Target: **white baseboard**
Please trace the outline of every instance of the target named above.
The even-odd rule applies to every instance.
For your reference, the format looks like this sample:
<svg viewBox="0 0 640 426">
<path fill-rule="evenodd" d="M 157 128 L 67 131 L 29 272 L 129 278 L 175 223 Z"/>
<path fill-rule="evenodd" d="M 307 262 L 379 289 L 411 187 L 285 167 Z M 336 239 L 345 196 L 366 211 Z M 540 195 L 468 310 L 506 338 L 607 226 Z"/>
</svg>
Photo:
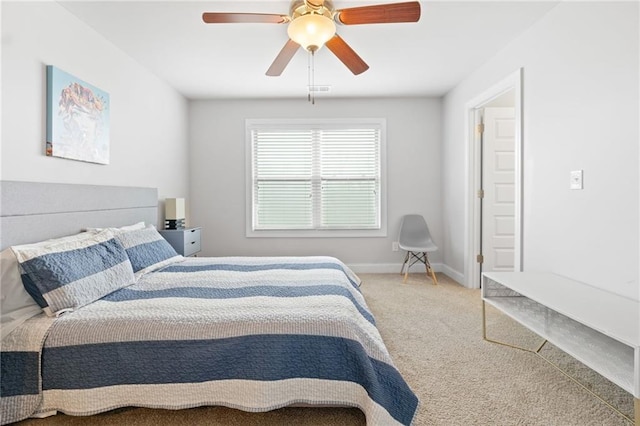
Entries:
<svg viewBox="0 0 640 426">
<path fill-rule="evenodd" d="M 399 274 L 402 266 L 401 263 L 395 263 L 383 264 L 378 263 L 374 264 L 350 264 L 346 265 L 356 274 L 361 273 L 395 273 Z M 448 266 L 441 263 L 432 263 L 431 265 L 435 272 L 439 272 L 443 273 L 458 283 L 463 285 L 464 279 L 464 275 Z M 420 263 L 412 266 L 409 271 L 411 273 L 424 273 L 425 271 L 424 265 Z"/>
<path fill-rule="evenodd" d="M 399 263 L 381 264 L 378 263 L 374 264 L 348 264 L 347 266 L 356 273 L 395 273 L 399 274 L 403 264 Z M 425 272 L 425 266 L 421 263 L 412 266 L 409 271 L 411 273 L 416 273 Z M 431 265 L 435 272 L 442 272 L 442 264 L 438 263 L 432 263 Z"/>
<path fill-rule="evenodd" d="M 447 265 L 443 265 L 442 268 L 442 272 L 449 277 L 458 283 L 464 286 L 464 274 L 461 273 L 455 270 Z"/>
</svg>

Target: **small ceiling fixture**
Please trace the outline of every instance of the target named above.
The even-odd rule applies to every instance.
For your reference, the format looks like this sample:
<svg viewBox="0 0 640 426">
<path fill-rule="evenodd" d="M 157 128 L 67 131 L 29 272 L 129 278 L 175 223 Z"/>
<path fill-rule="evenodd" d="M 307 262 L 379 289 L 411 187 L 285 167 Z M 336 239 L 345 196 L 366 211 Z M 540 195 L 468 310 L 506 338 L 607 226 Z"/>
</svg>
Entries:
<svg viewBox="0 0 640 426">
<path fill-rule="evenodd" d="M 295 19 L 290 22 L 288 28 L 287 32 L 291 40 L 292 40 L 301 46 L 306 50 L 313 52 L 318 50 L 335 35 L 336 27 L 333 21 L 329 18 L 323 15 L 314 12 L 310 12 Z"/>
</svg>

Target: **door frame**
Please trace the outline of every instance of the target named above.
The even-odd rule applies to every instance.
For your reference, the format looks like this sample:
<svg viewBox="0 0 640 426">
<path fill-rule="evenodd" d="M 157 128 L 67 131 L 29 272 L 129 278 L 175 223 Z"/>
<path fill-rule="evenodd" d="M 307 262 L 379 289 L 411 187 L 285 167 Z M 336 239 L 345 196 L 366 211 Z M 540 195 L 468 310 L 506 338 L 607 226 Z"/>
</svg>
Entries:
<svg viewBox="0 0 640 426">
<path fill-rule="evenodd" d="M 523 68 L 520 68 L 466 103 L 465 108 L 465 119 L 467 160 L 467 170 L 465 205 L 466 218 L 465 225 L 465 286 L 471 288 L 480 288 L 480 266 L 475 257 L 480 253 L 481 243 L 480 235 L 481 229 L 480 217 L 481 213 L 481 203 L 477 193 L 480 188 L 481 178 L 481 155 L 480 138 L 476 131 L 476 126 L 479 122 L 478 110 L 494 99 L 510 90 L 514 90 L 515 128 L 515 173 L 514 262 L 514 271 L 522 271 L 522 181 L 523 127 L 522 113 L 523 109 Z"/>
</svg>

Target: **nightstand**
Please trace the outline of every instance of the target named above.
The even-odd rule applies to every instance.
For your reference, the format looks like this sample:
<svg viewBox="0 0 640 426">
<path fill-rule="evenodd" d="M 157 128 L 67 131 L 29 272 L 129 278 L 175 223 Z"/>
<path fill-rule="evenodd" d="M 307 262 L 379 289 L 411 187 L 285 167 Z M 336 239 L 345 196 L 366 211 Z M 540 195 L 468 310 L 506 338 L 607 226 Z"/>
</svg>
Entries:
<svg viewBox="0 0 640 426">
<path fill-rule="evenodd" d="M 173 230 L 160 230 L 159 232 L 168 243 L 175 249 L 177 253 L 186 257 L 194 255 L 201 251 L 201 227 L 189 228 Z"/>
</svg>

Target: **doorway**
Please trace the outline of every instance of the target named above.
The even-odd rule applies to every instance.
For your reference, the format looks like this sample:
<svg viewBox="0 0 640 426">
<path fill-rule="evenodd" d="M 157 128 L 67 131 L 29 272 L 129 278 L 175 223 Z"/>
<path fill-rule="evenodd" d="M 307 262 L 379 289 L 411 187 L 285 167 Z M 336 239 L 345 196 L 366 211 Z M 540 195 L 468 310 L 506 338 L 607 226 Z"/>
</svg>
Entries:
<svg viewBox="0 0 640 426">
<path fill-rule="evenodd" d="M 467 208 L 468 221 L 467 231 L 465 236 L 467 249 L 465 257 L 465 286 L 478 289 L 481 285 L 481 273 L 491 271 L 522 271 L 522 191 L 521 164 L 522 142 L 522 88 L 521 69 L 501 82 L 467 103 L 468 121 L 468 134 L 469 170 Z"/>
</svg>

